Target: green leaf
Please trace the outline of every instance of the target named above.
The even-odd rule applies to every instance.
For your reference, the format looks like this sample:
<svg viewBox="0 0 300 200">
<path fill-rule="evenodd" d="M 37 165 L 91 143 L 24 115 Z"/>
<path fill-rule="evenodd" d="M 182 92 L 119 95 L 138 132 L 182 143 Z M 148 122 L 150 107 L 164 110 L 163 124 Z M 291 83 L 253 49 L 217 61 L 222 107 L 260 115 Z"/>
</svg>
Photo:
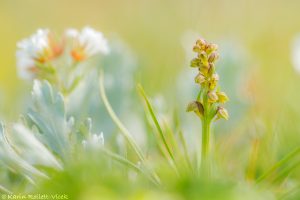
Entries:
<svg viewBox="0 0 300 200">
<path fill-rule="evenodd" d="M 276 163 L 266 172 L 257 179 L 256 182 L 259 183 L 267 178 L 271 175 L 278 169 L 282 166 L 284 166 L 286 164 L 292 159 L 299 154 L 300 154 L 300 147 L 297 148 L 288 154 L 282 159 Z"/>
<path fill-rule="evenodd" d="M 174 163 L 175 165 L 175 159 L 170 147 L 169 146 L 167 142 L 164 134 L 156 116 L 153 110 L 153 108 L 148 99 L 145 92 L 140 84 L 138 85 L 138 89 L 145 102 L 150 113 L 152 119 L 156 127 L 162 141 L 170 157 Z"/>
<path fill-rule="evenodd" d="M 25 177 L 31 181 L 36 177 L 42 177 L 47 178 L 47 176 L 42 172 L 29 163 L 20 156 L 15 150 L 8 139 L 7 136 L 5 129 L 2 123 L 0 123 L 0 163 L 10 170 L 24 175 Z"/>
<path fill-rule="evenodd" d="M 63 160 L 68 158 L 71 150 L 71 145 L 69 139 L 70 134 L 72 127 L 70 127 L 65 113 L 64 100 L 63 96 L 59 92 L 55 92 L 51 85 L 46 81 L 40 82 L 42 81 L 35 80 L 32 93 L 32 97 L 33 105 L 29 110 L 27 114 L 28 121 L 32 124 L 30 125 L 37 127 L 40 134 L 39 139 L 45 144 L 53 151 L 60 156 Z"/>
</svg>

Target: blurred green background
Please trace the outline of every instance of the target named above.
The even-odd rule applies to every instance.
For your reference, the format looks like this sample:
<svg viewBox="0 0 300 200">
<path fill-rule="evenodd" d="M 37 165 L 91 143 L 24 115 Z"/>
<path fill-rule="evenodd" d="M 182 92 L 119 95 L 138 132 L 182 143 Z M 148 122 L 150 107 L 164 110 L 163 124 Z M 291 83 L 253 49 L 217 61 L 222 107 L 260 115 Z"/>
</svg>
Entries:
<svg viewBox="0 0 300 200">
<path fill-rule="evenodd" d="M 184 33 L 188 30 L 197 32 L 209 40 L 216 40 L 224 38 L 234 38 L 243 44 L 250 52 L 253 63 L 263 77 L 264 83 L 260 89 L 267 87 L 267 93 L 273 93 L 286 86 L 293 78 L 290 60 L 290 42 L 300 29 L 300 24 L 296 22 L 299 15 L 298 9 L 300 4 L 298 0 L 281 1 L 251 0 L 253 1 L 239 0 L 224 1 L 218 0 L 205 1 L 195 0 L 167 0 L 163 1 L 157 0 L 100 1 L 92 0 L 82 1 L 34 0 L 0 0 L 0 23 L 1 27 L 0 48 L 0 78 L 1 90 L 5 93 L 6 99 L 14 96 L 23 82 L 16 77 L 15 62 L 15 53 L 17 41 L 32 34 L 37 28 L 46 27 L 61 32 L 66 28 L 71 27 L 80 28 L 86 25 L 92 26 L 108 35 L 112 33 L 116 33 L 129 44 L 138 57 L 141 69 L 141 75 L 145 80 L 151 80 L 151 88 L 156 88 L 162 85 L 171 84 L 174 76 L 178 73 L 183 66 L 185 57 L 180 41 Z"/>
</svg>

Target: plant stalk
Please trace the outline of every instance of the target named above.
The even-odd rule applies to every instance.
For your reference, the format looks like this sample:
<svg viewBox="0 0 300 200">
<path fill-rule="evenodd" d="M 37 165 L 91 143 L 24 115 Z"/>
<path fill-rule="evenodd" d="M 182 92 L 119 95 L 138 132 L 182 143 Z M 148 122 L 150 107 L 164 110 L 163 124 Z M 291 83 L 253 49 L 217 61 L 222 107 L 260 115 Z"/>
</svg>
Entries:
<svg viewBox="0 0 300 200">
<path fill-rule="evenodd" d="M 210 124 L 208 120 L 206 119 L 204 119 L 202 125 L 202 161 L 204 162 L 208 159 L 209 155 L 210 141 Z"/>
<path fill-rule="evenodd" d="M 201 165 L 202 171 L 205 176 L 209 176 L 210 172 L 210 135 L 211 119 L 209 118 L 209 114 L 210 106 L 208 100 L 207 92 L 208 88 L 205 88 L 204 92 L 205 94 L 203 98 L 203 105 L 204 109 L 202 121 L 202 138 L 201 161 Z"/>
<path fill-rule="evenodd" d="M 201 166 L 203 173 L 209 176 L 210 172 L 210 129 L 211 123 L 209 119 L 205 116 L 202 121 L 202 143 L 201 160 Z"/>
</svg>

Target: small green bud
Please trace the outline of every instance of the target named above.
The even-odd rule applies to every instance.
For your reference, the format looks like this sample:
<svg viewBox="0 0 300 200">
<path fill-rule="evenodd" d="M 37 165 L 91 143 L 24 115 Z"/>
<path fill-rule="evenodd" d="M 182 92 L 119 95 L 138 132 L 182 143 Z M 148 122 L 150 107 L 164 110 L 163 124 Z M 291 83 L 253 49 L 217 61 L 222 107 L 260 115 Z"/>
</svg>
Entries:
<svg viewBox="0 0 300 200">
<path fill-rule="evenodd" d="M 219 81 L 219 75 L 215 73 L 215 74 L 212 75 L 211 79 L 217 81 Z"/>
<path fill-rule="evenodd" d="M 191 62 L 190 66 L 193 67 L 200 67 L 201 63 L 200 59 L 196 58 L 194 58 Z"/>
<path fill-rule="evenodd" d="M 199 53 L 203 50 L 198 46 L 194 46 L 193 49 L 194 52 Z"/>
<path fill-rule="evenodd" d="M 226 120 L 228 120 L 229 116 L 229 115 L 226 109 L 222 107 L 218 107 L 217 112 L 217 119 L 224 118 Z"/>
<path fill-rule="evenodd" d="M 199 69 L 199 70 L 206 78 L 208 76 L 209 68 L 210 67 L 204 66 L 202 65 Z"/>
<path fill-rule="evenodd" d="M 203 106 L 200 102 L 196 101 L 192 101 L 194 102 L 189 103 L 187 107 L 186 111 L 189 112 L 193 111 L 194 112 L 200 117 L 202 117 L 204 112 L 204 110 Z"/>
<path fill-rule="evenodd" d="M 215 73 L 215 65 L 213 63 L 209 63 L 209 69 L 208 73 L 210 77 Z"/>
<path fill-rule="evenodd" d="M 216 92 L 216 93 L 218 97 L 218 102 L 220 103 L 224 103 L 228 101 L 229 99 L 225 92 Z"/>
<path fill-rule="evenodd" d="M 196 41 L 196 45 L 200 47 L 204 47 L 202 46 L 206 45 L 206 41 L 203 39 L 199 39 Z"/>
<path fill-rule="evenodd" d="M 218 97 L 216 93 L 217 92 L 211 91 L 210 91 L 207 93 L 208 97 L 208 102 L 210 103 L 214 103 L 218 101 Z"/>
<path fill-rule="evenodd" d="M 197 73 L 199 74 L 195 77 L 195 83 L 201 84 L 205 82 L 206 80 L 205 76 L 200 72 L 201 73 Z"/>
<path fill-rule="evenodd" d="M 206 48 L 206 52 L 207 54 L 211 54 L 213 52 L 218 50 L 218 46 L 215 44 L 211 44 L 213 43 L 209 44 L 208 44 Z"/>
<path fill-rule="evenodd" d="M 214 73 L 210 79 L 209 84 L 209 89 L 212 90 L 215 88 L 219 80 L 219 78 L 218 74 L 215 73 L 215 75 Z"/>
<path fill-rule="evenodd" d="M 203 52 L 201 52 L 198 56 L 198 57 L 200 60 L 202 65 L 205 66 L 209 66 L 207 54 Z"/>
<path fill-rule="evenodd" d="M 208 59 L 208 62 L 211 63 L 215 62 L 219 57 L 219 54 L 216 52 L 215 52 L 211 54 L 210 55 Z"/>
</svg>

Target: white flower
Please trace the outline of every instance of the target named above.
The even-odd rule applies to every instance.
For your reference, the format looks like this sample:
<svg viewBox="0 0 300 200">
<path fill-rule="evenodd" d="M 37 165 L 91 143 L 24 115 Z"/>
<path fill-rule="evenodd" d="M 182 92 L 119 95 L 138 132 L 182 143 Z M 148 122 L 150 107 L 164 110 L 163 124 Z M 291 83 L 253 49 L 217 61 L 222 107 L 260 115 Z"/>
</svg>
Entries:
<svg viewBox="0 0 300 200">
<path fill-rule="evenodd" d="M 47 51 L 50 47 L 49 46 L 48 38 L 49 32 L 47 29 L 38 29 L 37 32 L 30 37 L 23 40 L 17 43 L 17 47 L 18 49 L 16 53 L 18 73 L 21 78 L 26 79 L 31 79 L 33 78 L 36 71 L 35 61 L 43 61 L 46 59 L 46 55 L 45 55 Z"/>
<path fill-rule="evenodd" d="M 80 32 L 75 29 L 68 29 L 66 32 L 66 36 L 72 39 L 73 45 L 71 52 L 72 57 L 76 60 L 78 61 L 86 59 L 88 57 L 98 54 L 98 53 L 107 54 L 109 53 L 109 49 L 107 40 L 106 40 L 101 32 L 98 32 L 93 29 L 89 27 L 84 27 Z"/>
<path fill-rule="evenodd" d="M 97 149 L 103 147 L 104 145 L 104 137 L 102 132 L 99 134 L 94 134 L 90 135 L 87 139 L 82 141 L 82 144 L 85 149 L 89 148 L 93 149 Z"/>
<path fill-rule="evenodd" d="M 35 63 L 34 59 L 33 59 L 26 54 L 25 52 L 21 51 L 17 51 L 16 55 L 17 59 L 17 70 L 19 77 L 23 79 L 30 80 L 34 78 L 34 71 L 36 70 Z"/>
<path fill-rule="evenodd" d="M 47 29 L 38 29 L 37 32 L 30 37 L 26 39 L 24 39 L 17 44 L 17 47 L 21 50 L 25 51 L 29 56 L 33 58 L 38 59 L 45 49 L 49 48 L 48 35 L 49 37 L 49 30 Z"/>
<path fill-rule="evenodd" d="M 292 63 L 295 69 L 299 74 L 300 72 L 300 36 L 298 36 L 294 41 L 292 45 Z"/>
</svg>

